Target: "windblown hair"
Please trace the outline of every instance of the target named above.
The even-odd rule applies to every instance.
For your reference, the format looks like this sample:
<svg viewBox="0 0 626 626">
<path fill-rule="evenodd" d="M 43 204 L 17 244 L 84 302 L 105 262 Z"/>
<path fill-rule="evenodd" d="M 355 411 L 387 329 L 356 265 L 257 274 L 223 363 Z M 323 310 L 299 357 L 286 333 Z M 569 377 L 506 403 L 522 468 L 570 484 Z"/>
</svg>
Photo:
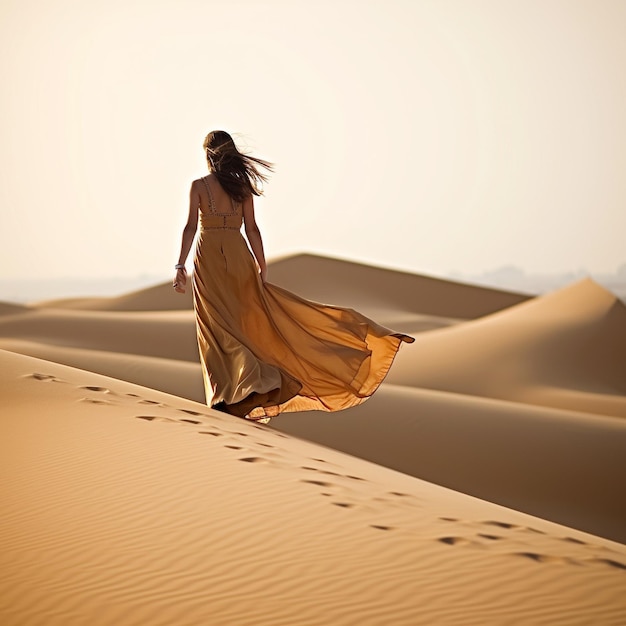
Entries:
<svg viewBox="0 0 626 626">
<path fill-rule="evenodd" d="M 260 185 L 267 180 L 267 176 L 259 171 L 259 166 L 273 172 L 273 164 L 267 161 L 241 153 L 237 148 L 231 136 L 226 131 L 218 130 L 209 133 L 206 137 L 203 144 L 206 154 L 209 169 L 216 177 L 226 192 L 235 200 L 241 202 L 251 194 L 259 196 L 263 193 Z"/>
</svg>

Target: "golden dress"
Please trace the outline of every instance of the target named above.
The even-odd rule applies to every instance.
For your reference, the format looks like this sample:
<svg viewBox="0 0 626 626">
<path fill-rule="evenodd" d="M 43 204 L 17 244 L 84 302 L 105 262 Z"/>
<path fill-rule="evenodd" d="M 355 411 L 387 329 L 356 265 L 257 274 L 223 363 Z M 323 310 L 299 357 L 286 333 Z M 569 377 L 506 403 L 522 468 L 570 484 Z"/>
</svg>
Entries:
<svg viewBox="0 0 626 626">
<path fill-rule="evenodd" d="M 220 207 L 216 205 L 211 187 L 220 183 L 213 176 L 210 185 L 205 176 L 203 180 L 207 192 L 208 208 L 200 204 L 199 221 L 200 229 L 195 249 L 192 285 L 198 344 L 207 404 L 238 416 L 265 422 L 282 412 L 314 410 L 335 411 L 358 405 L 372 395 L 385 377 L 402 342 L 414 342 L 412 337 L 385 328 L 354 310 L 310 301 L 260 278 L 255 260 L 241 232 L 243 220 L 242 204 L 233 200 L 222 188 Z"/>
</svg>

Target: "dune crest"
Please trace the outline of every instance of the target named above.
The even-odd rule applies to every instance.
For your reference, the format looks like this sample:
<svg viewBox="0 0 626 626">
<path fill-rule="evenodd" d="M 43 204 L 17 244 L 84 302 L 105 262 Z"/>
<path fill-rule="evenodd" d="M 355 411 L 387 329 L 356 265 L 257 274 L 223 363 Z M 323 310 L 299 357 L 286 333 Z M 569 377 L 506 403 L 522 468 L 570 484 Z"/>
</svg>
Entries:
<svg viewBox="0 0 626 626">
<path fill-rule="evenodd" d="M 185 294 L 174 293 L 170 282 L 142 289 L 118 296 L 109 297 L 71 298 L 42 301 L 30 304 L 37 308 L 51 308 L 104 311 L 131 311 L 188 310 L 193 309 L 193 303 L 190 281 Z"/>
<path fill-rule="evenodd" d="M 419 334 L 415 343 L 399 355 L 397 366 L 389 374 L 388 381 L 397 384 L 522 402 L 585 412 L 626 417 L 626 306 L 610 292 L 588 278 L 568 287 L 478 319 L 451 327 Z"/>
<path fill-rule="evenodd" d="M 384 268 L 312 254 L 297 254 L 268 261 L 269 278 L 271 282 L 315 301 L 354 307 L 360 306 L 368 310 L 393 310 L 405 313 L 410 312 L 433 316 L 470 319 L 528 300 L 529 296 Z M 168 282 L 114 297 L 56 299 L 32 303 L 32 307 L 111 311 L 188 310 L 193 308 L 191 285 L 183 295 L 175 293 Z"/>
<path fill-rule="evenodd" d="M 296 254 L 271 262 L 269 272 L 270 280 L 305 297 L 318 301 L 363 308 L 367 311 L 372 307 L 386 308 L 448 318 L 473 319 L 527 300 L 530 296 L 401 271 L 388 269 L 330 257 L 312 254 Z"/>
<path fill-rule="evenodd" d="M 20 340 L 79 349 L 90 349 L 125 354 L 131 354 L 199 363 L 193 311 L 84 311 L 41 308 L 28 310 L 24 315 L 19 315 L 0 317 L 0 342 Z"/>
<path fill-rule="evenodd" d="M 0 301 L 0 316 L 24 313 L 30 309 L 26 306 L 22 305 L 8 302 Z"/>
</svg>

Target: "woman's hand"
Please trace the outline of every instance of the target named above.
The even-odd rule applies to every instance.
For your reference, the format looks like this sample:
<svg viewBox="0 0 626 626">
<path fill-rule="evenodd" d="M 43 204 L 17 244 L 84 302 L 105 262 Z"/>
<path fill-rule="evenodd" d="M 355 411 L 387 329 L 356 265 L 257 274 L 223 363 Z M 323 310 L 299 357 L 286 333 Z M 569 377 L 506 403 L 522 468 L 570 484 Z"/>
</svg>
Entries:
<svg viewBox="0 0 626 626">
<path fill-rule="evenodd" d="M 185 289 L 184 287 L 187 281 L 187 277 L 186 270 L 183 268 L 177 270 L 176 276 L 173 282 L 173 286 L 176 292 L 181 293 L 185 293 Z"/>
</svg>

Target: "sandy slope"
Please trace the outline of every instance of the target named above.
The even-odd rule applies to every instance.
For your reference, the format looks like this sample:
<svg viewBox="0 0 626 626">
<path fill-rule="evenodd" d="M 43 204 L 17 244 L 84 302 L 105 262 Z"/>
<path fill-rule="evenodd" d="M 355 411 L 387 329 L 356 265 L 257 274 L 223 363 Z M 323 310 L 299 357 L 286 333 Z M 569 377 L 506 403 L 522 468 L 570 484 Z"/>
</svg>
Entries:
<svg viewBox="0 0 626 626">
<path fill-rule="evenodd" d="M 0 338 L 17 339 L 59 346 L 106 351 L 113 353 L 140 355 L 198 363 L 198 354 L 193 311 L 152 311 L 130 312 L 88 311 L 67 310 L 52 308 L 30 309 L 25 314 L 0 316 Z"/>
<path fill-rule="evenodd" d="M 599 414 L 626 417 L 626 306 L 612 294 L 588 279 L 558 291 L 476 320 L 419 335 L 414 343 L 401 353 L 388 378 L 394 384 L 496 398 Z"/>
<path fill-rule="evenodd" d="M 26 340 L 0 339 L 0 349 L 6 350 L 55 362 L 117 378 L 204 403 L 205 395 L 200 364 L 193 362 L 159 357 L 91 349 L 60 346 Z"/>
<path fill-rule="evenodd" d="M 430 625 L 465 624 L 624 624 L 626 615 L 623 593 L 626 571 L 625 546 L 475 499 L 237 418 L 221 415 L 193 402 L 95 374 L 7 352 L 0 352 L 0 395 L 4 401 L 0 426 L 3 514 L 0 518 L 0 623 L 15 624 L 180 624 L 292 625 L 297 624 Z"/>
<path fill-rule="evenodd" d="M 302 414 L 277 416 L 271 425 L 282 432 L 299 436 L 447 487 L 618 541 L 626 543 L 626 469 L 626 420 L 432 390 L 396 386 L 386 384 L 363 406 L 337 414 L 319 413 L 313 417 Z"/>
</svg>

